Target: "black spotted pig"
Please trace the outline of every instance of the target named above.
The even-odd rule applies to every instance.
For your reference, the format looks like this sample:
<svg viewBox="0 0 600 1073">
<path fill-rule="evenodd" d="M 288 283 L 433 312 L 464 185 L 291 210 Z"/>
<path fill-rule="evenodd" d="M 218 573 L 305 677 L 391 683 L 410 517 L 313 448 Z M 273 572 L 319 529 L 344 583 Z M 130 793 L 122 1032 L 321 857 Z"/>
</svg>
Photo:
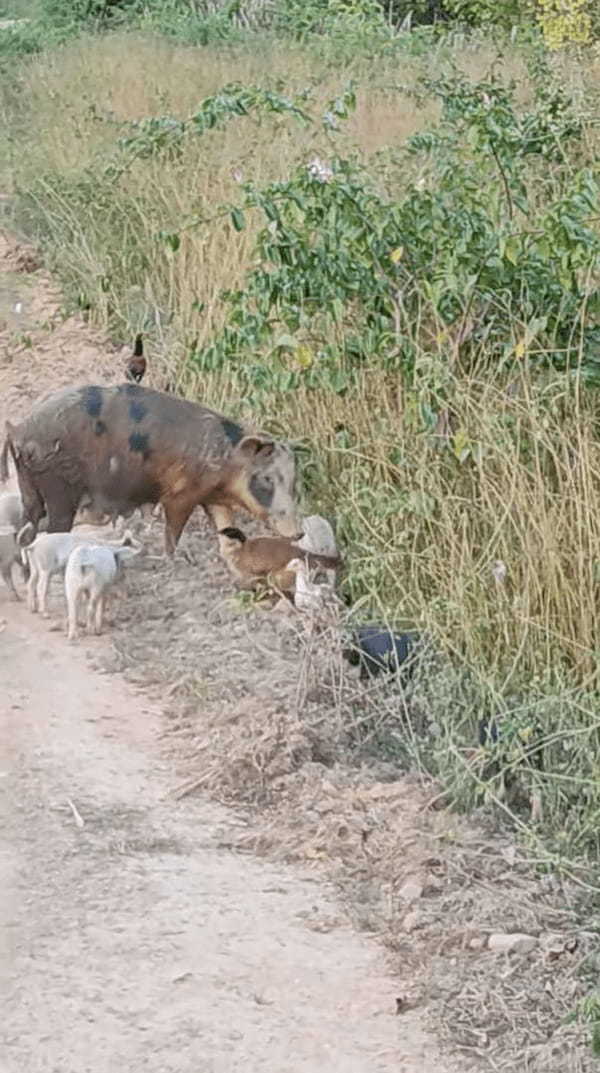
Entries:
<svg viewBox="0 0 600 1073">
<path fill-rule="evenodd" d="M 6 421 L 6 440 L 0 455 L 0 479 L 7 480 L 9 453 L 15 464 L 26 517 L 36 527 L 45 510 L 48 515 L 48 532 L 69 531 L 80 503 L 126 517 L 143 504 L 162 503 L 165 516 L 165 542 L 167 554 L 173 553 L 190 513 L 201 504 L 219 531 L 232 523 L 232 511 L 238 507 L 271 524 L 281 535 L 299 538 L 301 531 L 295 504 L 295 461 L 289 447 L 262 434 L 247 434 L 240 426 L 212 410 L 165 393 L 128 383 L 116 386 L 90 386 L 62 389 L 36 405 L 27 419 L 16 426 Z"/>
</svg>

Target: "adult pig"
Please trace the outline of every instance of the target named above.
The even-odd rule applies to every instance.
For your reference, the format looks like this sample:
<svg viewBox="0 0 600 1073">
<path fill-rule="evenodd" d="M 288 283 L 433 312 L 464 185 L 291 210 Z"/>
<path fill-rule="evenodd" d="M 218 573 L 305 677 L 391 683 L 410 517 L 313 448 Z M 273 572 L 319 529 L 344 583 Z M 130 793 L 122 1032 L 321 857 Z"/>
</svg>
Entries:
<svg viewBox="0 0 600 1073">
<path fill-rule="evenodd" d="M 124 517 L 143 504 L 162 503 L 165 516 L 165 543 L 167 554 L 173 554 L 182 531 L 193 509 L 201 504 L 219 530 L 231 525 L 233 509 L 241 508 L 272 525 L 283 536 L 298 537 L 301 532 L 295 506 L 295 462 L 288 446 L 262 434 L 247 434 L 240 426 L 212 410 L 171 395 L 129 383 L 116 386 L 90 386 L 63 389 L 37 404 L 28 418 L 17 426 L 6 421 L 6 440 L 0 455 L 0 478 L 7 480 L 9 453 L 15 464 L 26 517 L 36 527 L 45 510 L 48 515 L 48 532 L 69 531 L 80 503 Z"/>
</svg>

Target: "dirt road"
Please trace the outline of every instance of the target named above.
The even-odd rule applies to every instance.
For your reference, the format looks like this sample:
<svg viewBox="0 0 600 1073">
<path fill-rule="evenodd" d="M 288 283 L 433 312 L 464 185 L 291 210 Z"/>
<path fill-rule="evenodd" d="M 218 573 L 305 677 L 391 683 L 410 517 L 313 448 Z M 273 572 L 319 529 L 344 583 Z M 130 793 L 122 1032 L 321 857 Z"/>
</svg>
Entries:
<svg viewBox="0 0 600 1073">
<path fill-rule="evenodd" d="M 11 610 L 1 639 L 3 688 L 0 785 L 1 843 L 4 883 L 2 915 L 4 983 L 4 1073 L 128 1070 L 193 1071 L 269 1070 L 273 1072 L 426 1070 L 428 1050 L 417 1023 L 394 1018 L 394 981 L 384 977 L 379 949 L 342 926 L 320 932 L 318 922 L 337 918 L 336 908 L 317 885 L 218 848 L 227 818 L 209 806 L 165 800 L 169 783 L 155 756 L 156 712 L 116 679 L 89 671 L 83 650 L 68 650 L 62 635 L 33 627 L 25 609 Z"/>
<path fill-rule="evenodd" d="M 0 1008 L 1 1073 L 103 1073 L 118 1068 L 127 1073 L 230 1073 L 239 1069 L 277 1073 L 386 1073 L 449 1073 L 457 1067 L 443 1061 L 415 1011 L 395 1017 L 396 980 L 385 974 L 383 953 L 375 943 L 351 931 L 329 892 L 301 873 L 274 868 L 223 848 L 236 817 L 203 801 L 173 802 L 172 781 L 157 741 L 161 728 L 161 711 L 119 677 L 100 673 L 92 665 L 103 642 L 68 646 L 63 634 L 8 601 L 4 588 L 0 593 Z M 13 276 L 14 253 L 5 239 L 0 258 L 7 271 L 0 285 L 0 320 L 4 314 L 0 375 L 1 419 L 27 409 L 31 400 L 59 383 L 109 376 L 115 361 L 80 323 L 55 318 L 58 306 L 46 276 Z M 39 331 L 40 320 L 54 317 L 51 330 Z M 21 336 L 36 327 L 31 347 Z"/>
</svg>

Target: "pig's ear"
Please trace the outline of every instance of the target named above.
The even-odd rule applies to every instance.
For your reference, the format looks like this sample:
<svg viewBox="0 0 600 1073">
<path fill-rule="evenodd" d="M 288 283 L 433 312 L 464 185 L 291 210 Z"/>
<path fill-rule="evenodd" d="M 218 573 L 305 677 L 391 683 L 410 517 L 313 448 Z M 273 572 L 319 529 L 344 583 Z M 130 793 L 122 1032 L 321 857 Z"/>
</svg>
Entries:
<svg viewBox="0 0 600 1073">
<path fill-rule="evenodd" d="M 270 438 L 264 436 L 252 435 L 247 435 L 242 439 L 238 445 L 237 450 L 241 455 L 247 458 L 257 458 L 255 457 L 267 458 L 272 455 L 275 447 L 274 441 Z"/>
</svg>

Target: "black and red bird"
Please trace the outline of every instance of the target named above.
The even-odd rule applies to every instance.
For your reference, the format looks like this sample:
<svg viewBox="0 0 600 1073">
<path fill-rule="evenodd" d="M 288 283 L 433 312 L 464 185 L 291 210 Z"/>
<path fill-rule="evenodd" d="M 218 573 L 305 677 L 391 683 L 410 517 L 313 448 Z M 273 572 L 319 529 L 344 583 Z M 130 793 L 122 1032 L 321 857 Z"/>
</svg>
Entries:
<svg viewBox="0 0 600 1073">
<path fill-rule="evenodd" d="M 147 363 L 143 353 L 143 343 L 141 334 L 137 334 L 135 340 L 133 353 L 127 363 L 126 372 L 126 378 L 139 384 L 143 378 L 146 371 Z"/>
</svg>

